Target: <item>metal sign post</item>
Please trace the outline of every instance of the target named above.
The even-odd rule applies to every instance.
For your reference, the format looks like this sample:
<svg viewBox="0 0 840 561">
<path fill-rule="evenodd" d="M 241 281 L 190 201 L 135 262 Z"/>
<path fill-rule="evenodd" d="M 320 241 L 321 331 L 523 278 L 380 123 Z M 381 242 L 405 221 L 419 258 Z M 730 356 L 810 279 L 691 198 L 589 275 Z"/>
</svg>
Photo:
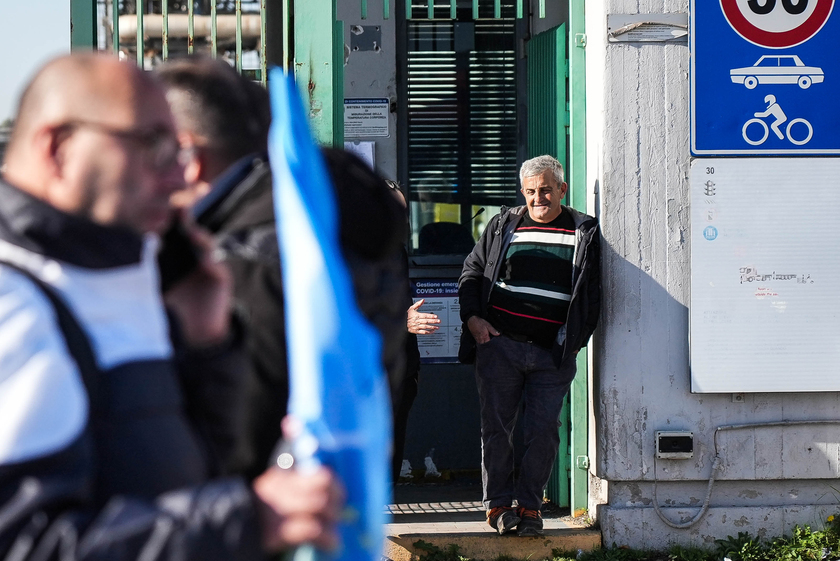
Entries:
<svg viewBox="0 0 840 561">
<path fill-rule="evenodd" d="M 836 39 L 840 31 L 840 15 L 834 12 L 834 0 L 692 0 L 691 43 L 692 56 L 691 73 L 692 112 L 691 149 L 693 155 L 805 155 L 840 154 L 840 59 L 836 55 Z"/>
</svg>

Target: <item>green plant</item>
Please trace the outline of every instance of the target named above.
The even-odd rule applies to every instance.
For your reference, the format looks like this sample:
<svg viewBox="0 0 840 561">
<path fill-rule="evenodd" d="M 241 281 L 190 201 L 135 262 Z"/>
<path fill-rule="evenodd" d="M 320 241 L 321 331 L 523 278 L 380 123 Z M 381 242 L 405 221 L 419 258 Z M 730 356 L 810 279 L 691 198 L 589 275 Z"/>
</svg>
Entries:
<svg viewBox="0 0 840 561">
<path fill-rule="evenodd" d="M 423 561 L 469 561 L 468 559 L 460 555 L 460 549 L 458 545 L 452 544 L 448 545 L 445 550 L 435 545 L 421 540 L 419 540 L 413 543 L 414 548 L 417 550 Z"/>
<path fill-rule="evenodd" d="M 582 553 L 577 559 L 580 561 L 647 561 L 655 558 L 651 556 L 651 552 L 643 551 L 620 547 L 614 547 L 607 549 L 599 549 Z"/>
<path fill-rule="evenodd" d="M 558 548 L 553 548 L 552 551 L 552 561 L 573 561 L 577 560 L 578 556 L 578 552 L 574 550 L 565 550 Z"/>
<path fill-rule="evenodd" d="M 780 537 L 765 543 L 745 532 L 739 532 L 737 536 L 716 540 L 716 549 L 712 551 L 694 547 L 675 545 L 666 552 L 638 550 L 617 546 L 585 552 L 556 549 L 552 550 L 552 561 L 722 561 L 726 558 L 730 561 L 837 561 L 840 557 L 840 523 L 837 519 L 840 515 L 826 517 L 827 527 L 823 530 L 813 531 L 809 526 L 795 527 L 789 537 Z M 451 545 L 443 549 L 421 540 L 413 544 L 424 561 L 474 561 L 463 556 L 457 546 Z M 536 561 L 531 559 L 515 559 L 502 555 L 492 561 Z"/>
<path fill-rule="evenodd" d="M 752 537 L 746 532 L 739 532 L 737 537 L 727 536 L 727 538 L 715 540 L 717 547 L 717 553 L 723 558 L 727 558 L 733 561 L 762 561 L 765 559 L 764 554 L 764 549 L 758 539 Z"/>
<path fill-rule="evenodd" d="M 808 526 L 800 527 L 794 527 L 792 536 L 788 538 L 778 538 L 772 542 L 771 548 L 774 552 L 774 558 L 783 561 L 817 560 L 826 559 L 836 559 L 840 550 L 840 538 L 835 531 L 821 531 L 813 532 Z"/>
<path fill-rule="evenodd" d="M 669 550 L 667 559 L 670 561 L 717 561 L 718 557 L 712 552 L 705 549 L 693 547 L 684 547 L 679 545 L 675 545 Z"/>
</svg>

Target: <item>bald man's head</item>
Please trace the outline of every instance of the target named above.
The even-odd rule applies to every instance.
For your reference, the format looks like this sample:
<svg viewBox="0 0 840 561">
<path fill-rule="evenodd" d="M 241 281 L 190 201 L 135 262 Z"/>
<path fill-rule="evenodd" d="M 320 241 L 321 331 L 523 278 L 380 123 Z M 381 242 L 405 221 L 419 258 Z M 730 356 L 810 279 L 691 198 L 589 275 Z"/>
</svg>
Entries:
<svg viewBox="0 0 840 561">
<path fill-rule="evenodd" d="M 85 120 L 114 111 L 116 118 L 129 118 L 126 112 L 142 110 L 142 106 L 149 96 L 160 96 L 160 89 L 153 77 L 133 65 L 103 54 L 86 53 L 59 57 L 47 63 L 33 78 L 22 94 L 18 106 L 18 111 L 8 148 L 8 152 L 14 152 L 23 139 L 36 128 L 45 124 L 57 124 L 78 119 Z"/>
<path fill-rule="evenodd" d="M 142 231 L 157 230 L 168 221 L 169 207 L 160 202 L 183 185 L 183 179 L 176 181 L 174 170 L 183 173 L 177 162 L 178 149 L 172 118 L 162 90 L 151 75 L 111 56 L 90 53 L 60 57 L 50 62 L 38 72 L 24 91 L 6 156 L 5 177 L 9 182 L 63 211 L 85 217 L 105 225 L 123 225 Z"/>
</svg>

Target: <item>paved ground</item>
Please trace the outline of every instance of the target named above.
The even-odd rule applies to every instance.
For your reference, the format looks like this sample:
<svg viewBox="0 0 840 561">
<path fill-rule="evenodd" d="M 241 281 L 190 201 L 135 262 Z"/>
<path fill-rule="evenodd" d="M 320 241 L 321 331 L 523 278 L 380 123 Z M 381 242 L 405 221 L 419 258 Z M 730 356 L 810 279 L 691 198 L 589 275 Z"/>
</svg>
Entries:
<svg viewBox="0 0 840 561">
<path fill-rule="evenodd" d="M 590 550 L 600 545 L 599 531 L 590 529 L 580 520 L 569 517 L 567 512 L 547 504 L 543 513 L 546 535 L 541 538 L 520 538 L 512 534 L 499 536 L 485 523 L 485 512 L 481 502 L 481 485 L 477 477 L 465 476 L 446 481 L 434 480 L 398 484 L 395 488 L 394 504 L 388 506 L 393 519 L 387 528 L 388 539 L 385 555 L 395 561 L 407 561 L 417 558 L 414 543 L 420 540 L 444 549 L 453 544 L 459 547 L 461 555 L 469 558 L 490 560 L 504 554 L 520 559 L 538 560 L 551 557 L 551 549 L 573 550 Z"/>
</svg>

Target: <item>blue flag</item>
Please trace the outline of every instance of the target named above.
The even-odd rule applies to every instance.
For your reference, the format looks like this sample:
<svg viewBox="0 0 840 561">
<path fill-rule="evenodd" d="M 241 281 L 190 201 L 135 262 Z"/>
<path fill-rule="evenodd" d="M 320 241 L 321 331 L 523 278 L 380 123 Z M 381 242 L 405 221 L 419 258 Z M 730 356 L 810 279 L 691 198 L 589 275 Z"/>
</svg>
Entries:
<svg viewBox="0 0 840 561">
<path fill-rule="evenodd" d="M 381 359 L 380 336 L 358 311 L 348 271 L 341 254 L 335 192 L 331 185 L 321 153 L 313 142 L 299 92 L 292 77 L 275 68 L 269 74 L 272 114 L 269 149 L 274 185 L 274 203 L 283 273 L 290 384 L 289 413 L 303 424 L 303 433 L 292 445 L 298 465 L 324 464 L 336 472 L 347 489 L 347 508 L 340 524 L 341 550 L 333 553 L 317 552 L 317 557 L 359 561 L 380 559 L 384 540 L 385 506 L 389 500 L 391 428 L 389 393 Z"/>
</svg>

